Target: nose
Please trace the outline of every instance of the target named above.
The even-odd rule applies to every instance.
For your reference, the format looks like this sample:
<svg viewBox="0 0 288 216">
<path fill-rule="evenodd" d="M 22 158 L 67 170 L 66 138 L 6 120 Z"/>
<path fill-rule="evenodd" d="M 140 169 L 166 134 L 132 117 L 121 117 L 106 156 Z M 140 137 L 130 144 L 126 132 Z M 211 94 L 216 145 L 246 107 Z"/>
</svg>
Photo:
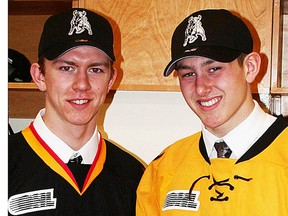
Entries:
<svg viewBox="0 0 288 216">
<path fill-rule="evenodd" d="M 76 76 L 75 77 L 73 85 L 73 89 L 76 90 L 81 91 L 85 91 L 91 89 L 91 85 L 89 81 L 89 78 L 87 73 L 83 71 L 78 71 Z"/>
<path fill-rule="evenodd" d="M 206 78 L 204 77 L 197 77 L 196 82 L 196 86 L 195 84 L 196 89 L 196 93 L 201 96 L 205 96 L 209 94 L 211 92 L 212 88 L 210 81 Z"/>
</svg>

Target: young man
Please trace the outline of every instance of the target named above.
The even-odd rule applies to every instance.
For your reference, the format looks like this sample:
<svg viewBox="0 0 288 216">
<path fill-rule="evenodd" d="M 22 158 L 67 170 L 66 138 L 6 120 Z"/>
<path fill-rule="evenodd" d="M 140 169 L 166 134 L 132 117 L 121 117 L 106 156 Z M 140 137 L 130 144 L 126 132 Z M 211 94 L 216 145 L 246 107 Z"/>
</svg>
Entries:
<svg viewBox="0 0 288 216">
<path fill-rule="evenodd" d="M 136 190 L 144 168 L 142 164 L 132 156 L 101 137 L 101 133 L 97 131 L 97 118 L 99 110 L 114 82 L 117 74 L 113 66 L 115 59 L 113 49 L 113 35 L 111 26 L 105 18 L 88 10 L 80 8 L 75 8 L 50 17 L 46 22 L 40 40 L 38 52 L 39 62 L 32 64 L 30 72 L 34 81 L 40 90 L 45 92 L 45 108 L 39 112 L 34 122 L 21 132 L 9 137 L 9 170 L 8 205 L 9 215 L 62 215 L 79 215 L 83 216 L 102 215 L 135 215 Z"/>
<path fill-rule="evenodd" d="M 202 122 L 202 131 L 181 140 L 168 147 L 148 166 L 140 182 L 137 192 L 136 214 L 140 216 L 175 215 L 223 215 L 252 216 L 288 215 L 288 147 L 288 132 L 287 123 L 280 117 L 276 118 L 264 112 L 252 97 L 250 86 L 259 72 L 261 60 L 259 54 L 253 51 L 253 41 L 249 30 L 241 19 L 226 10 L 204 10 L 195 12 L 181 22 L 174 32 L 172 40 L 172 59 L 164 71 L 164 76 L 171 74 L 173 70 L 177 72 L 182 93 L 189 107 L 195 112 Z M 219 149 L 219 145 L 225 146 Z"/>
</svg>

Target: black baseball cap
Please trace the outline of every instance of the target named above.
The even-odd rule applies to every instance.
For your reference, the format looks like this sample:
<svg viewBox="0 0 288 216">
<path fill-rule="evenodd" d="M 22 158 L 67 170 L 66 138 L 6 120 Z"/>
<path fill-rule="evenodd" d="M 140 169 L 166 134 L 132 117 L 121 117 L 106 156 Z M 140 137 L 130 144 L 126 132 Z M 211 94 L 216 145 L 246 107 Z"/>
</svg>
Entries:
<svg viewBox="0 0 288 216">
<path fill-rule="evenodd" d="M 242 53 L 250 53 L 253 49 L 253 40 L 250 31 L 243 21 L 238 17 L 234 15 L 229 11 L 224 9 L 208 9 L 206 10 L 201 10 L 193 13 L 182 21 L 176 28 L 172 37 L 171 52 L 172 60 L 169 62 L 164 71 L 164 76 L 169 76 L 175 68 L 176 63 L 181 59 L 193 56 L 200 56 L 209 58 L 221 62 L 230 62 L 234 60 Z"/>
<path fill-rule="evenodd" d="M 85 45 L 92 46 L 97 48 L 103 52 L 113 61 L 115 61 L 115 58 L 113 50 L 113 33 L 112 28 L 110 24 L 106 18 L 91 11 L 83 8 L 72 8 L 64 12 L 59 13 L 48 18 L 44 25 L 38 49 L 38 57 L 39 59 L 43 56 L 49 60 L 52 60 L 62 55 L 73 48 L 78 46 Z"/>
</svg>

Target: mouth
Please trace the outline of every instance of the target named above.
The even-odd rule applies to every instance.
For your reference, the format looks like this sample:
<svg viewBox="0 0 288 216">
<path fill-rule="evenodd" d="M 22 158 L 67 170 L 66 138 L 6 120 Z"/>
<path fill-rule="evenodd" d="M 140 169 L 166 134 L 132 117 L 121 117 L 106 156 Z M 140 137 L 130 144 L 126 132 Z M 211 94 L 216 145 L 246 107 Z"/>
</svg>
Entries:
<svg viewBox="0 0 288 216">
<path fill-rule="evenodd" d="M 221 97 L 216 97 L 212 99 L 207 101 L 198 101 L 199 104 L 204 107 L 209 107 L 214 105 L 220 101 L 221 99 Z"/>
<path fill-rule="evenodd" d="M 80 99 L 78 100 L 71 100 L 71 104 L 72 103 L 79 105 L 82 105 L 88 103 L 88 100 L 86 99 Z"/>
</svg>

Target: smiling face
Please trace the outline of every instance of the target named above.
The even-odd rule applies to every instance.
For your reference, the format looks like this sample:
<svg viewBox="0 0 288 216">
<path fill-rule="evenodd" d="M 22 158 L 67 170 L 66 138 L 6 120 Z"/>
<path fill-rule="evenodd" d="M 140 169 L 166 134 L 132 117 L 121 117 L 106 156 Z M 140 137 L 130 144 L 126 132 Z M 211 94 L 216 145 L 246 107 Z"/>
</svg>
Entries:
<svg viewBox="0 0 288 216">
<path fill-rule="evenodd" d="M 87 46 L 79 46 L 69 51 L 63 55 L 51 61 L 45 59 L 44 73 L 37 71 L 37 63 L 34 67 L 34 80 L 40 90 L 45 91 L 46 98 L 45 101 L 46 112 L 43 118 L 46 124 L 52 128 L 59 127 L 58 125 L 66 126 L 69 125 L 78 125 L 78 126 L 90 124 L 95 128 L 96 124 L 97 114 L 101 106 L 104 102 L 107 94 L 111 88 L 116 77 L 116 70 L 113 74 L 112 63 L 103 52 L 95 48 Z"/>
<path fill-rule="evenodd" d="M 239 124 L 252 112 L 254 105 L 249 85 L 253 82 L 258 72 L 258 62 L 255 62 L 253 55 L 245 57 L 243 66 L 239 65 L 237 59 L 229 63 L 218 62 L 204 57 L 190 57 L 180 60 L 177 64 L 176 69 L 180 83 L 182 93 L 186 101 L 189 106 L 201 120 L 202 122 L 208 130 L 217 136 L 223 136 Z M 248 59 L 253 59 L 252 64 Z"/>
</svg>

